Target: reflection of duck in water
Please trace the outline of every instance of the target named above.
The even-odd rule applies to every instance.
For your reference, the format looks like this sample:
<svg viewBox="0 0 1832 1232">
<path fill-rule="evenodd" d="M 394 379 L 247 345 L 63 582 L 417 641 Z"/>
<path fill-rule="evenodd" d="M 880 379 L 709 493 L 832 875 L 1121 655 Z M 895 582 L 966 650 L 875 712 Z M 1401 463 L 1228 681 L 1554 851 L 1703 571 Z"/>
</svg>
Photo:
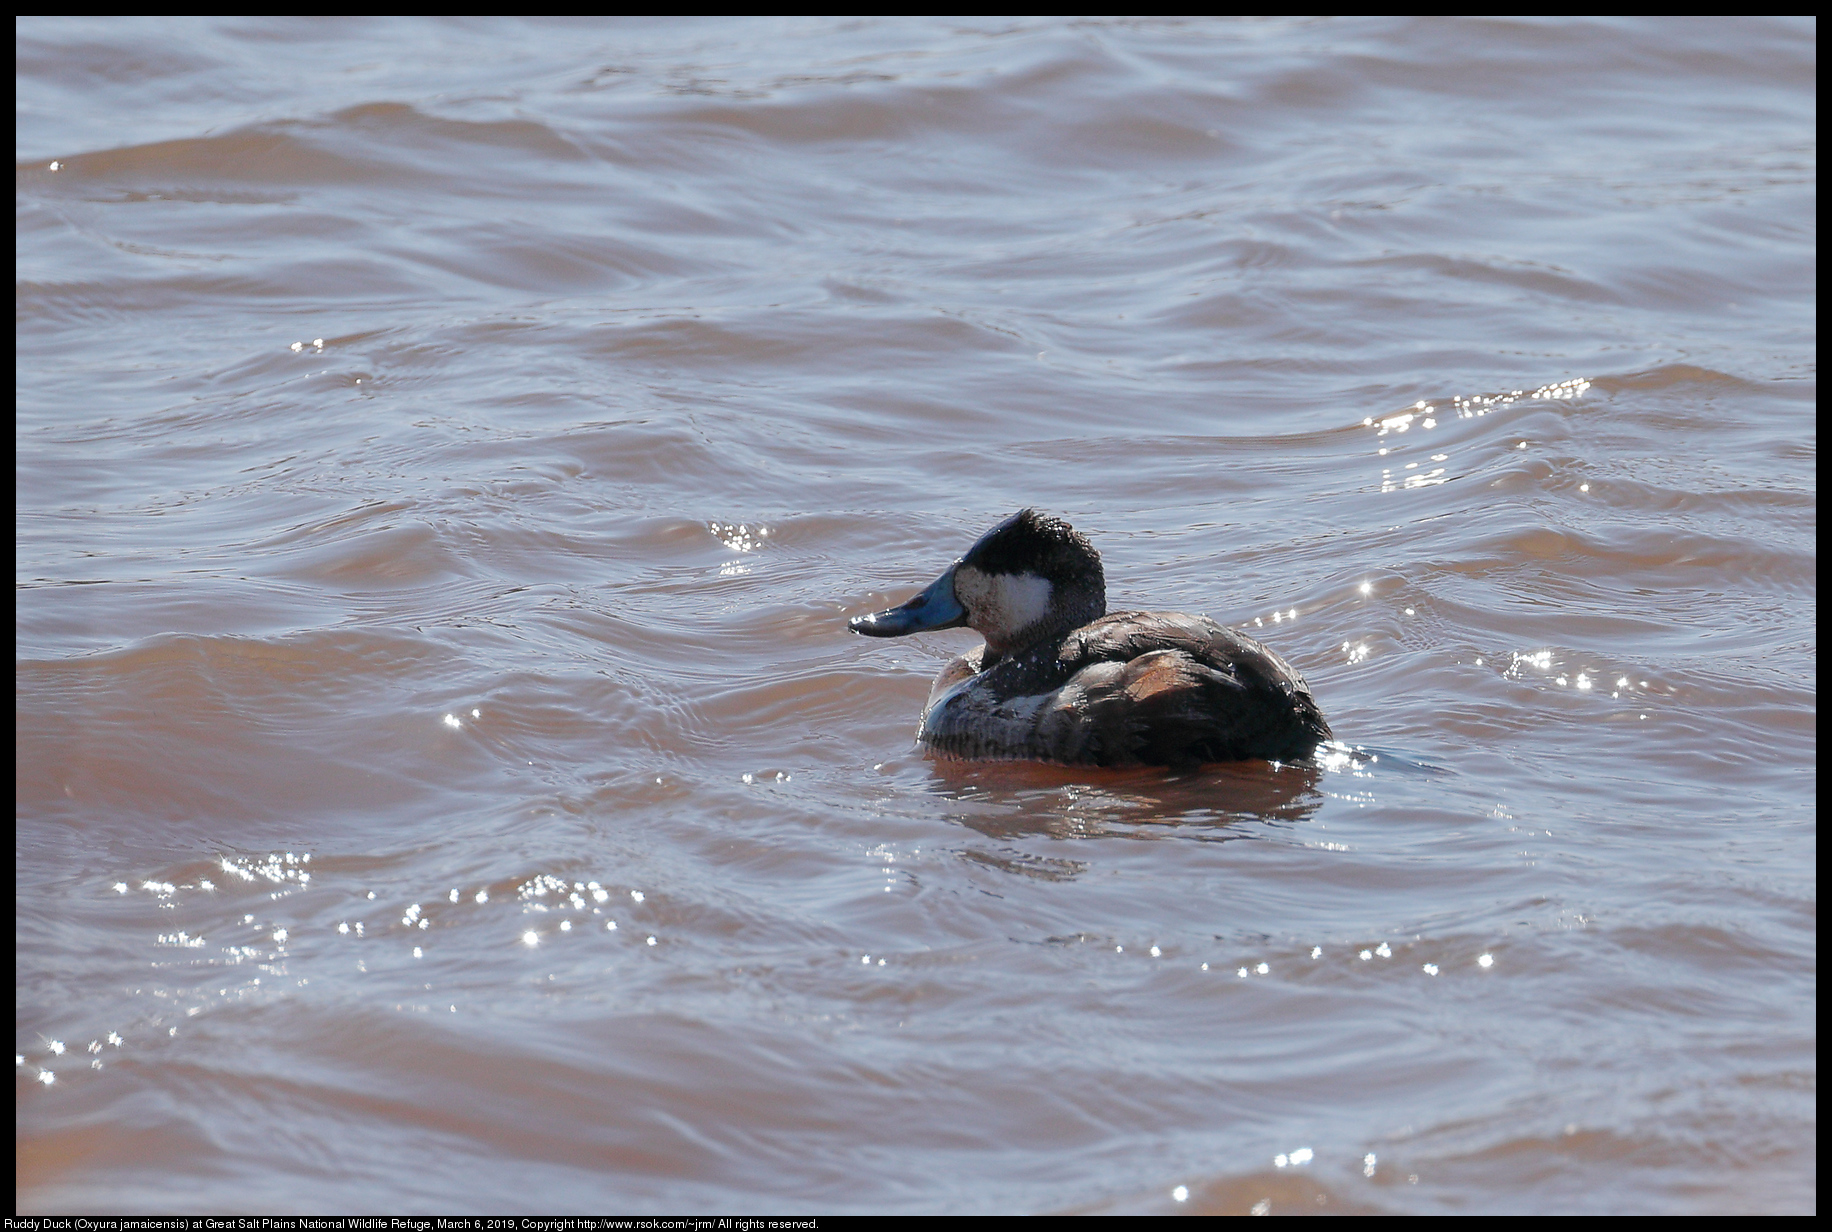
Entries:
<svg viewBox="0 0 1832 1232">
<path fill-rule="evenodd" d="M 1104 575 L 1098 551 L 1065 522 L 1026 509 L 998 524 L 926 589 L 899 607 L 855 618 L 849 627 L 864 635 L 886 637 L 965 625 L 985 636 L 985 644 L 950 662 L 934 682 L 917 737 L 939 752 L 967 758 L 1012 758 L 1095 765 L 1180 765 L 1253 759 L 1294 760 L 1306 757 L 1332 734 L 1304 679 L 1277 655 L 1253 639 L 1201 616 L 1163 612 L 1106 613 Z"/>
</svg>

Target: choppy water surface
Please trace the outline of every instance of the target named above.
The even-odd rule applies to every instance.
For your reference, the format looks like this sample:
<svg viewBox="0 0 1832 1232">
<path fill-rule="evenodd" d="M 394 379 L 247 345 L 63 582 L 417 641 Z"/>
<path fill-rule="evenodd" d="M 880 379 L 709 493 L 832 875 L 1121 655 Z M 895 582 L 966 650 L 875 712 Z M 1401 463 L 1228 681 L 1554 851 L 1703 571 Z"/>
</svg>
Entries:
<svg viewBox="0 0 1832 1232">
<path fill-rule="evenodd" d="M 1815 34 L 1812 21 L 550 21 L 29 19 L 18 26 L 16 1204 L 26 1211 L 1811 1211 L 1816 1207 Z M 849 635 L 844 617 L 906 597 L 998 518 L 1029 504 L 1066 516 L 1104 551 L 1112 606 L 1198 610 L 1253 631 L 1306 673 L 1344 745 L 1319 766 L 1118 772 L 929 761 L 910 742 L 929 678 L 970 633 L 884 643 Z"/>
</svg>

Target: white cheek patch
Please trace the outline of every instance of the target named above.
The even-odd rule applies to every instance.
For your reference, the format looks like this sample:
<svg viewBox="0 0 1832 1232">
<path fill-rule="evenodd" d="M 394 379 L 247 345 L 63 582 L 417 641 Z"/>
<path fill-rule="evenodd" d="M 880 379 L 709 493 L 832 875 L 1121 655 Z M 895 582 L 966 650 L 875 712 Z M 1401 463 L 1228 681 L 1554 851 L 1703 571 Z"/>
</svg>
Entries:
<svg viewBox="0 0 1832 1232">
<path fill-rule="evenodd" d="M 989 643 L 1002 643 L 1020 631 L 1045 619 L 1050 612 L 1053 589 L 1049 581 L 1034 574 L 988 574 L 974 568 L 959 568 L 955 581 L 956 596 L 968 613 L 970 624 L 988 638 Z"/>
<path fill-rule="evenodd" d="M 1053 590 L 1051 583 L 1045 579 L 1034 575 L 999 575 L 996 579 L 1001 595 L 1001 603 L 1010 620 L 1009 627 L 1015 630 L 1025 628 L 1046 618 L 1050 612 Z"/>
</svg>

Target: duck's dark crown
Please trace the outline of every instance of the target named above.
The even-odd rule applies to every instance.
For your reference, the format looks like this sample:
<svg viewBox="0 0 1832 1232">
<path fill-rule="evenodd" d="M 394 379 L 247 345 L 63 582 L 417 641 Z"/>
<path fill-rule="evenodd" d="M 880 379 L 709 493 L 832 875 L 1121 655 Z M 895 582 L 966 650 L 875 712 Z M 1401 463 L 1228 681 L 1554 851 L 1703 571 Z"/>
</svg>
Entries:
<svg viewBox="0 0 1832 1232">
<path fill-rule="evenodd" d="M 1088 539 L 1061 520 L 1026 507 L 983 535 L 962 558 L 961 564 L 993 575 L 1035 574 L 1057 585 L 1072 585 L 1081 590 L 1094 589 L 1104 597 L 1104 572 L 1100 555 Z"/>
</svg>

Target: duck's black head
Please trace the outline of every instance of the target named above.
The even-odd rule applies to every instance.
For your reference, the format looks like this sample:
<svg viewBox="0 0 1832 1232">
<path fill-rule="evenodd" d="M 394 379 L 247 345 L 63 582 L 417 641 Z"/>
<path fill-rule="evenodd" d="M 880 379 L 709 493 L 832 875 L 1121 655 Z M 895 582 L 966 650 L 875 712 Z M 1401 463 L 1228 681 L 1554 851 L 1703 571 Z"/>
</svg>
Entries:
<svg viewBox="0 0 1832 1232">
<path fill-rule="evenodd" d="M 1104 574 L 1098 553 L 1086 538 L 1060 520 L 1026 508 L 991 529 L 929 587 L 901 606 L 851 620 L 853 631 L 872 636 L 896 636 L 934 629 L 969 626 L 986 638 L 989 653 L 1003 655 L 1085 624 L 1105 614 Z"/>
</svg>

